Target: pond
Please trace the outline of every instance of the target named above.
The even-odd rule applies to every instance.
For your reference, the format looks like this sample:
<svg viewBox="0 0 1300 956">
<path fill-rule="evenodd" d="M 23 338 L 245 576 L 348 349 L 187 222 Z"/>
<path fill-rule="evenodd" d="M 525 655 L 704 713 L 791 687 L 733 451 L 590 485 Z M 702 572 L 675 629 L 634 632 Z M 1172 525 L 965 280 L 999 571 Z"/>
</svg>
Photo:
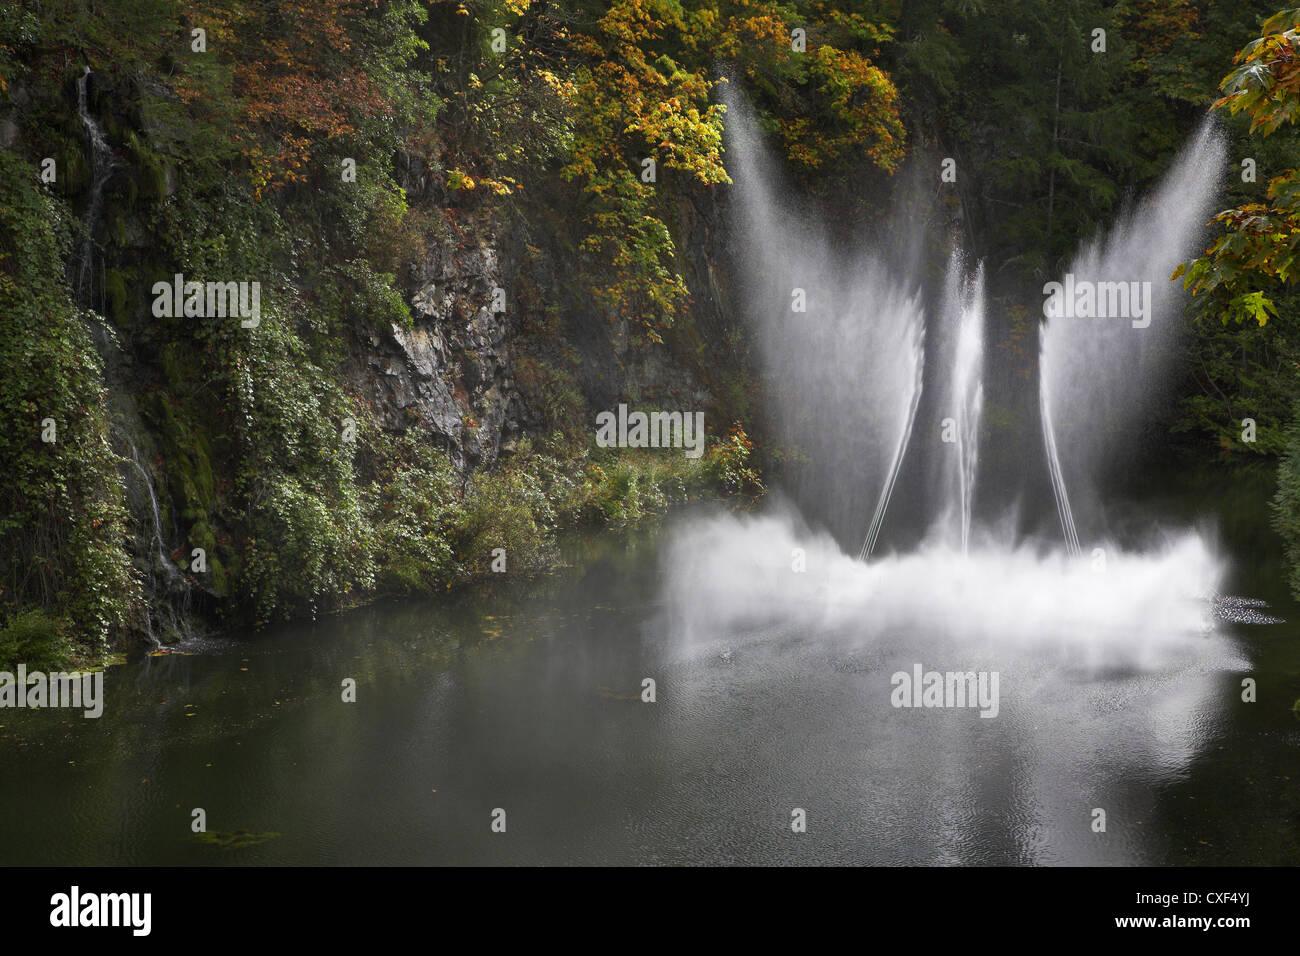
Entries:
<svg viewBox="0 0 1300 956">
<path fill-rule="evenodd" d="M 1296 790 L 1300 726 L 1291 706 L 1300 693 L 1299 609 L 1287 596 L 1278 543 L 1266 526 L 1267 474 L 1186 479 L 1180 495 L 1147 495 L 1133 507 L 1173 522 L 1210 515 L 1228 564 L 1224 593 L 1248 599 L 1182 662 L 1159 668 L 1078 669 L 1036 652 L 1002 655 L 1000 715 L 987 721 L 974 709 L 906 710 L 890 705 L 890 675 L 918 664 L 976 666 L 985 650 L 955 656 L 945 637 L 902 624 L 883 638 L 810 627 L 806 616 L 766 617 L 686 640 L 667 596 L 674 572 L 664 544 L 713 517 L 698 511 L 677 514 L 656 531 L 572 537 L 562 544 L 568 568 L 532 581 L 500 581 L 434 601 L 396 601 L 305 624 L 207 641 L 109 669 L 101 719 L 66 711 L 0 711 L 0 862 L 26 865 L 363 864 L 1294 864 L 1300 861 Z M 1257 680 L 1257 702 L 1240 701 L 1245 676 Z M 207 833 L 193 833 L 194 810 L 202 808 Z M 343 700 L 348 677 L 356 681 L 355 703 Z M 642 700 L 645 679 L 654 680 L 654 702 Z M 1095 830 L 1097 808 L 1105 809 L 1106 830 Z"/>
</svg>

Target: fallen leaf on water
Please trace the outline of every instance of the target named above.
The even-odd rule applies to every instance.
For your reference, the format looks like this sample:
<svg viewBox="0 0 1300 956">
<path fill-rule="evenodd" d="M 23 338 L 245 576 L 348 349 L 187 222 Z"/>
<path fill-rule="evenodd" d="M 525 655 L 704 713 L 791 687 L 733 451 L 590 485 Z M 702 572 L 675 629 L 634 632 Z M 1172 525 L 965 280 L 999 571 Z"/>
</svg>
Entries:
<svg viewBox="0 0 1300 956">
<path fill-rule="evenodd" d="M 236 830 L 232 831 L 207 831 L 196 835 L 197 839 L 204 844 L 217 849 L 235 849 L 259 844 L 281 836 L 278 832 L 255 833 L 245 830 Z"/>
</svg>

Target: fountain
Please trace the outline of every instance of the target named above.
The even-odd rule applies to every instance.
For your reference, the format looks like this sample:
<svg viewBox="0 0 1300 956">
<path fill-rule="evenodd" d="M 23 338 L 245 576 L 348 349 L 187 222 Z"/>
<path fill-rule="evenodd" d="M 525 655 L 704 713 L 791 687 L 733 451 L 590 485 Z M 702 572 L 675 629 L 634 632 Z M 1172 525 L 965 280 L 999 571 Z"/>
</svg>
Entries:
<svg viewBox="0 0 1300 956">
<path fill-rule="evenodd" d="M 892 267 L 877 247 L 855 255 L 832 243 L 827 229 L 806 211 L 768 156 L 753 110 L 740 96 L 728 92 L 727 162 L 735 184 L 734 205 L 743 247 L 738 258 L 747 277 L 745 306 L 755 321 L 765 375 L 775 400 L 772 415 L 778 439 L 807 458 L 806 466 L 793 469 L 785 488 L 803 517 L 841 540 L 865 525 L 858 560 L 867 561 L 876 551 L 904 461 L 913 442 L 924 378 L 934 392 L 930 405 L 946 448 L 924 460 L 929 481 L 937 490 L 925 504 L 930 524 L 923 543 L 969 554 L 983 392 L 984 268 L 953 248 L 942 290 L 927 306 L 915 261 Z M 1089 542 L 1100 543 L 1103 526 L 1096 496 L 1110 461 L 1133 447 L 1152 403 L 1163 389 L 1178 337 L 1179 289 L 1168 276 L 1189 253 L 1207 215 L 1223 168 L 1224 140 L 1208 118 L 1148 200 L 1133 207 L 1111 231 L 1081 248 L 1063 282 L 1044 287 L 1039 399 L 1047 466 L 1067 555 L 1081 555 L 1080 510 Z"/>
<path fill-rule="evenodd" d="M 1175 267 L 1191 255 L 1212 209 L 1226 160 L 1225 144 L 1212 119 L 1206 119 L 1151 197 L 1130 211 L 1110 232 L 1085 246 L 1074 259 L 1063 283 L 1062 305 L 1076 306 L 1091 293 L 1091 308 L 1048 318 L 1040 332 L 1040 405 L 1044 440 L 1059 519 L 1069 550 L 1080 551 L 1078 523 L 1081 519 L 1085 538 L 1092 541 L 1104 527 L 1097 491 L 1105 481 L 1110 463 L 1131 455 L 1140 444 L 1144 425 L 1160 400 L 1180 336 L 1181 283 L 1168 280 Z M 1076 491 L 1072 503 L 1066 482 Z M 1117 310 L 1128 314 L 1096 315 Z"/>
<path fill-rule="evenodd" d="M 950 258 L 939 317 L 941 342 L 936 349 L 937 366 L 941 395 L 937 406 L 943 416 L 940 433 L 947 450 L 938 468 L 939 488 L 937 503 L 938 519 L 928 538 L 941 541 L 967 555 L 969 550 L 980 422 L 983 398 L 982 373 L 984 318 L 984 280 L 982 263 L 970 271 L 962 255 L 955 251 Z"/>
<path fill-rule="evenodd" d="M 1107 455 L 1115 455 L 1144 413 L 1140 401 L 1164 383 L 1176 337 L 1177 291 L 1167 277 L 1189 249 L 1213 196 L 1223 145 L 1211 128 L 1203 126 L 1155 195 L 1078 255 L 1071 269 L 1077 282 L 1144 282 L 1131 319 L 1050 319 L 1042 334 L 1040 403 L 1049 471 L 1064 539 L 1019 539 L 1010 518 L 996 527 L 973 521 L 983 389 L 984 268 L 953 251 L 941 290 L 926 297 L 918 269 L 840 250 L 779 184 L 750 110 L 734 101 L 728 111 L 728 162 L 745 243 L 746 304 L 759 341 L 779 441 L 795 443 L 811 458 L 762 514 L 683 519 L 670 537 L 664 558 L 664 628 L 700 667 L 744 667 L 737 693 L 748 701 L 794 674 L 852 704 L 819 734 L 855 734 L 868 805 L 894 814 L 865 828 L 864 839 L 888 846 L 893 819 L 935 836 L 942 862 L 979 854 L 933 830 L 937 814 L 977 820 L 989 804 L 1008 808 L 1020 862 L 1103 862 L 1112 858 L 1088 827 L 1089 808 L 1106 806 L 1111 794 L 1152 771 L 1181 773 L 1225 709 L 1218 675 L 1247 664 L 1216 622 L 1215 598 L 1227 571 L 1211 540 L 1198 530 L 1151 529 L 1142 548 L 1124 548 L 1106 536 L 1095 502 Z M 1001 703 L 993 720 L 966 710 L 893 709 L 890 676 L 922 669 L 999 676 Z M 917 546 L 883 553 L 880 546 L 895 490 L 924 504 Z M 891 800 L 891 781 L 925 780 L 947 809 Z M 790 286 L 807 289 L 808 314 L 788 313 Z M 915 454 L 917 480 L 900 479 L 900 463 Z M 918 414 L 924 364 L 927 401 Z"/>
<path fill-rule="evenodd" d="M 855 256 L 837 248 L 797 199 L 768 158 L 752 110 L 738 96 L 728 95 L 728 167 L 735 185 L 738 234 L 745 237 L 738 256 L 744 275 L 752 278 L 743 291 L 744 307 L 756 320 L 763 369 L 773 395 L 772 420 L 781 441 L 802 464 L 792 468 L 786 487 L 809 518 L 846 536 L 868 529 L 861 553 L 867 557 L 876 544 L 911 435 L 921 393 L 924 352 L 924 320 L 918 284 L 906 281 L 902 272 L 888 267 L 879 249 Z M 817 369 L 817 383 L 808 382 L 810 369 Z"/>
</svg>

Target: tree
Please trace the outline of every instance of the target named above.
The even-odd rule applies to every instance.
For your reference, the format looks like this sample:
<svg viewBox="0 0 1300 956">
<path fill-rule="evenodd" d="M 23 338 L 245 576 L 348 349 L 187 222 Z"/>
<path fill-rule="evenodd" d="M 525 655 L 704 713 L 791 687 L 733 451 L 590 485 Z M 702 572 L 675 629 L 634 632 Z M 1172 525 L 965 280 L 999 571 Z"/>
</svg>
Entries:
<svg viewBox="0 0 1300 956">
<path fill-rule="evenodd" d="M 1214 219 L 1224 230 L 1203 256 L 1178 268 L 1173 277 L 1185 276 L 1185 285 L 1195 294 L 1212 293 L 1224 307 L 1225 319 L 1252 320 L 1262 326 L 1277 313 L 1273 291 L 1293 284 L 1300 275 L 1300 169 L 1290 168 L 1269 180 L 1264 202 L 1250 201 L 1219 213 Z M 1300 7 L 1277 12 L 1262 25 L 1261 35 L 1236 53 L 1234 70 L 1219 84 L 1224 95 L 1214 102 L 1214 108 L 1250 117 L 1250 133 L 1267 137 L 1300 117 Z"/>
</svg>

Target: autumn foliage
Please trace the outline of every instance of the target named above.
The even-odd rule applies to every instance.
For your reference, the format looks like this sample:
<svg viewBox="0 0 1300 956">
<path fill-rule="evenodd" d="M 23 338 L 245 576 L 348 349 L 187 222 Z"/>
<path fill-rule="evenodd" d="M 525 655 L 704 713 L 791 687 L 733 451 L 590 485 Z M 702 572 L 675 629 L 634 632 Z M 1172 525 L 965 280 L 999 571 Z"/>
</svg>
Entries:
<svg viewBox="0 0 1300 956">
<path fill-rule="evenodd" d="M 185 20 L 193 28 L 205 31 L 206 53 L 194 52 L 176 83 L 177 96 L 196 110 L 212 108 L 212 103 L 226 103 L 234 116 L 230 137 L 249 167 L 256 190 L 305 180 L 314 154 L 331 141 L 354 135 L 359 127 L 393 117 L 393 101 L 370 71 L 377 61 L 365 59 L 359 36 L 369 23 L 381 21 L 384 15 L 382 0 L 282 0 L 273 4 L 252 4 L 235 0 L 194 0 L 186 5 Z"/>
</svg>

